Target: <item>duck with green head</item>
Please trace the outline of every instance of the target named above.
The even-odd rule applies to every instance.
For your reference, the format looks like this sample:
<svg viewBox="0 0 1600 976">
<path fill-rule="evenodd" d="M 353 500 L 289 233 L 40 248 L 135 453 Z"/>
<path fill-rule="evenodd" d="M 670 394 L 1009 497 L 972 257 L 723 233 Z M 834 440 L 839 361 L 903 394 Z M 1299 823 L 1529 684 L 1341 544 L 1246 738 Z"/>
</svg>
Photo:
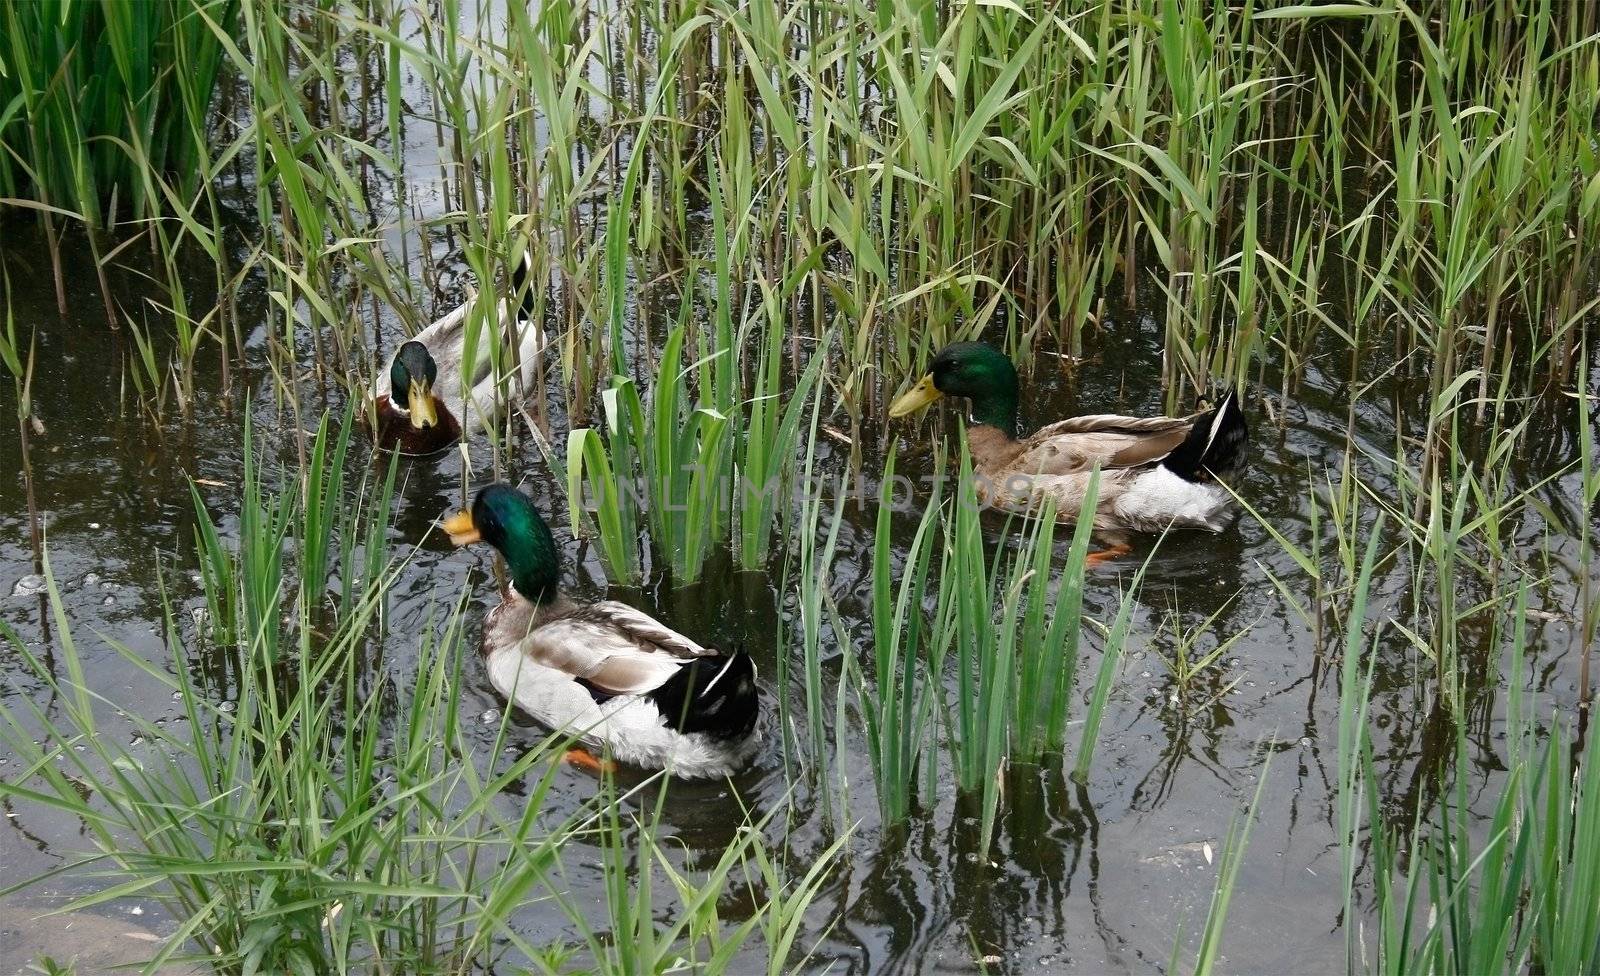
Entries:
<svg viewBox="0 0 1600 976">
<path fill-rule="evenodd" d="M 597 765 L 592 752 L 608 753 L 615 760 L 648 769 L 665 768 L 680 777 L 724 777 L 744 767 L 757 751 L 759 700 L 754 661 L 742 650 L 724 653 L 705 647 L 634 608 L 613 600 L 581 605 L 560 591 L 560 552 L 548 527 L 528 497 L 510 485 L 496 484 L 480 489 L 470 508 L 440 523 L 457 546 L 486 542 L 504 557 L 511 586 L 485 623 L 482 651 L 490 681 L 507 700 L 553 730 L 573 734 L 587 750 L 571 756 L 583 765 Z"/>
<path fill-rule="evenodd" d="M 1249 433 L 1236 396 L 1231 391 L 1216 408 L 1198 416 L 1141 418 L 1107 414 L 1082 416 L 1050 424 L 1025 437 L 1019 431 L 1019 376 L 1010 358 L 985 343 L 965 342 L 948 345 L 934 356 L 928 373 L 891 404 L 891 417 L 905 417 L 948 395 L 969 402 L 967 443 L 982 502 L 1026 514 L 1040 509 L 1047 498 L 1054 500 L 1059 521 L 1076 521 L 1094 471 L 1100 472 L 1094 517 L 1096 529 L 1160 532 L 1176 526 L 1221 531 L 1234 497 L 1219 481 L 1240 469 Z M 1097 562 L 1128 551 L 1121 544 L 1092 557 Z"/>
<path fill-rule="evenodd" d="M 511 296 L 494 307 L 512 323 L 505 336 L 507 347 L 498 370 L 493 363 L 496 311 L 488 312 L 470 368 L 464 368 L 469 323 L 477 298 L 470 299 L 399 346 L 378 382 L 374 397 L 375 432 L 378 446 L 405 454 L 426 455 L 455 445 L 468 427 L 488 428 L 511 401 L 532 387 L 545 344 L 544 333 L 535 320 L 530 259 L 523 258 L 511 279 Z"/>
<path fill-rule="evenodd" d="M 385 448 L 412 455 L 427 455 L 443 450 L 459 442 L 462 427 L 456 417 L 434 392 L 438 374 L 437 364 L 423 344 L 416 341 L 408 341 L 400 346 L 390 364 L 388 392 L 378 394 L 376 403 L 378 444 Z"/>
</svg>

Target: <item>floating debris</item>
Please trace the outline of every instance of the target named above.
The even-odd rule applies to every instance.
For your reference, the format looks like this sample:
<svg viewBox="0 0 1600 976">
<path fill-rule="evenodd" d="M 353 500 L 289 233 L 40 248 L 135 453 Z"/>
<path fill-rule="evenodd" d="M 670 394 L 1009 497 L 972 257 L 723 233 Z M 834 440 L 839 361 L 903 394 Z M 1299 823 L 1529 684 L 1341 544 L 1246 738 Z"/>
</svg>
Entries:
<svg viewBox="0 0 1600 976">
<path fill-rule="evenodd" d="M 1141 863 L 1160 865 L 1177 868 L 1181 868 L 1191 865 L 1196 854 L 1210 864 L 1215 856 L 1209 840 L 1172 845 L 1156 853 L 1140 858 Z"/>
</svg>

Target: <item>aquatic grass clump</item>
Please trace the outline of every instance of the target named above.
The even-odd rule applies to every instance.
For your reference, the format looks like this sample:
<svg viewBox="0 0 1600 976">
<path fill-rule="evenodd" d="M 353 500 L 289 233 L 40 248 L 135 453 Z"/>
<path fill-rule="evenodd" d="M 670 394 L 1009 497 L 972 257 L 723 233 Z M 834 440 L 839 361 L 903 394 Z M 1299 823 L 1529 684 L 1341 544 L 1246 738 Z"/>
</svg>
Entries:
<svg viewBox="0 0 1600 976">
<path fill-rule="evenodd" d="M 1056 521 L 1053 501 L 1017 528 L 1014 515 L 990 544 L 983 523 L 987 508 L 979 501 L 970 461 L 962 450 L 961 478 L 948 497 L 937 478 L 905 547 L 897 552 L 896 459 L 891 452 L 880 480 L 870 568 L 872 648 L 864 663 L 846 653 L 832 707 L 843 721 L 847 691 L 860 717 L 883 823 L 902 824 L 935 792 L 940 765 L 933 751 L 939 729 L 944 729 L 957 789 L 981 805 L 980 847 L 989 846 L 998 810 L 1001 773 L 1013 763 L 1044 763 L 1065 753 L 1078 685 L 1081 629 L 1092 622 L 1082 614 L 1084 580 L 1099 480 L 1091 480 L 1064 563 L 1057 567 Z M 809 745 L 819 757 L 828 751 L 823 716 L 831 707 L 821 674 L 821 628 L 826 621 L 842 634 L 829 580 L 845 503 L 842 492 L 834 501 L 832 524 L 821 533 L 822 499 L 807 499 L 798 540 L 800 576 L 796 586 Z M 1131 623 L 1134 596 L 1144 575 L 1141 567 L 1106 633 L 1076 753 L 1075 779 L 1085 781 Z"/>
<path fill-rule="evenodd" d="M 1495 634 L 1507 637 L 1505 750 L 1491 807 L 1485 815 L 1474 807 L 1467 776 L 1474 747 L 1469 724 L 1447 697 L 1461 693 L 1454 685 L 1437 686 L 1436 701 L 1449 719 L 1447 755 L 1423 774 L 1443 782 L 1425 792 L 1402 824 L 1383 808 L 1368 707 L 1381 648 L 1379 630 L 1367 621 L 1369 597 L 1384 538 L 1382 516 L 1370 530 L 1358 573 L 1347 565 L 1352 590 L 1339 679 L 1340 690 L 1336 811 L 1343 851 L 1343 882 L 1347 920 L 1347 964 L 1351 971 L 1412 972 L 1590 972 L 1600 965 L 1600 765 L 1592 761 L 1600 733 L 1575 729 L 1559 714 L 1542 726 L 1523 701 L 1530 614 L 1526 579 L 1491 611 L 1496 619 Z M 1362 919 L 1362 861 L 1371 877 L 1369 913 Z"/>
<path fill-rule="evenodd" d="M 58 910 L 77 911 L 135 896 L 155 898 L 180 925 L 147 966 L 198 963 L 220 973 L 388 971 L 437 974 L 498 965 L 509 950 L 552 973 L 586 946 L 602 972 L 638 972 L 633 963 L 649 957 L 652 971 L 687 955 L 722 973 L 758 932 L 767 947 L 769 973 L 788 972 L 801 918 L 830 870 L 827 856 L 796 877 L 766 849 L 766 821 L 747 825 L 710 871 L 684 871 L 655 836 L 660 810 L 624 835 L 617 823 L 622 799 L 609 787 L 568 818 L 541 815 L 559 774 L 564 738 L 553 735 L 483 773 L 469 760 L 475 748 L 462 734 L 463 603 L 431 622 L 417 646 L 416 680 L 409 689 L 388 672 L 368 673 L 365 644 L 394 573 L 370 586 L 324 645 L 308 646 L 288 669 L 256 654 L 240 662 L 227 700 L 195 682 L 178 627 L 168 615 L 171 672 L 120 645 L 117 653 L 179 697 L 186 719 L 169 725 L 147 720 L 90 691 L 47 559 L 46 573 L 68 677 L 62 682 L 8 630 L 4 637 L 62 704 L 54 724 L 0 707 L 1 734 L 24 768 L 0 787 L 8 803 L 41 804 L 83 822 L 95 848 L 48 876 L 71 872 L 106 883 Z M 562 878 L 564 850 L 598 842 L 613 898 L 606 919 L 571 901 Z M 518 930 L 516 910 L 547 896 L 569 911 L 583 941 L 577 946 L 546 945 Z M 767 892 L 737 925 L 716 912 L 718 897 L 736 883 Z M 669 878 L 683 902 L 663 929 L 648 897 L 653 867 Z M 106 735 L 96 711 L 108 708 L 135 728 L 136 736 Z M 488 755 L 505 752 L 511 728 L 502 722 Z M 501 793 L 514 784 L 521 811 L 506 810 Z M 634 873 L 635 843 L 648 851 L 648 865 Z M 606 933 L 631 933 L 622 955 Z M 47 730 L 38 745 L 30 736 L 34 723 Z"/>
<path fill-rule="evenodd" d="M 218 232 L 211 164 L 212 101 L 224 73 L 223 42 L 214 29 L 229 30 L 240 0 L 158 0 L 137 4 L 42 0 L 8 4 L 0 12 L 0 219 L 15 207 L 36 212 L 44 229 L 60 315 L 68 316 L 60 241 L 62 220 L 80 222 L 86 229 L 107 323 L 115 329 L 118 320 L 105 267 L 111 256 L 102 235 L 119 222 L 177 215 L 204 240 Z M 188 216 L 201 192 L 211 201 L 209 231 Z M 164 229 L 157 232 L 169 257 L 172 249 Z M 219 266 L 219 286 L 226 277 Z"/>
<path fill-rule="evenodd" d="M 926 618 L 925 597 L 939 539 L 935 532 L 942 499 L 937 485 L 922 514 L 899 573 L 893 563 L 893 504 L 895 457 L 891 454 L 885 465 L 880 491 L 871 566 L 873 651 L 870 682 L 853 660 L 846 658 L 846 673 L 853 676 L 882 817 L 886 823 L 901 823 L 911 815 L 917 777 L 921 771 L 930 787 L 934 779 L 925 754 L 929 733 L 937 723 L 942 659 L 947 645 L 940 642 Z M 937 581 L 932 589 L 939 606 L 935 619 L 943 619 L 949 600 L 949 585 Z"/>
<path fill-rule="evenodd" d="M 562 886 L 551 884 L 551 893 L 582 936 L 593 972 L 615 976 L 672 972 L 686 967 L 714 974 L 752 971 L 748 941 L 759 932 L 767 951 L 765 971 L 769 976 L 806 971 L 813 949 L 798 952 L 805 914 L 831 876 L 834 858 L 844 850 L 851 836 L 844 831 L 800 872 L 776 856 L 764 840 L 778 819 L 778 810 L 746 823 L 709 868 L 695 877 L 675 866 L 667 843 L 651 825 L 661 823 L 670 788 L 663 784 L 646 814 L 624 816 L 612 783 L 601 793 L 604 804 L 594 819 L 605 870 L 605 896 L 608 926 L 602 930 Z M 758 898 L 754 912 L 736 925 L 720 916 L 719 903 L 729 896 Z M 657 873 L 668 879 L 679 903 L 665 921 L 654 891 Z M 550 965 L 534 957 L 551 974 L 571 971 L 568 965 Z"/>
<path fill-rule="evenodd" d="M 523 881 L 511 865 L 538 865 L 572 828 L 536 836 L 490 807 L 500 785 L 533 775 L 529 799 L 536 811 L 555 774 L 539 764 L 557 743 L 544 743 L 486 781 L 458 758 L 471 749 L 460 737 L 462 607 L 455 607 L 419 640 L 417 680 L 407 689 L 387 669 L 371 673 L 364 663 L 397 563 L 366 583 L 324 636 L 313 623 L 314 609 L 301 605 L 288 635 L 277 613 L 255 619 L 226 664 L 227 688 L 203 685 L 187 658 L 189 642 L 169 610 L 165 624 L 170 668 L 113 644 L 125 660 L 173 692 L 184 718 L 168 725 L 131 712 L 92 691 L 48 561 L 46 574 L 66 671 L 64 681 L 8 632 L 15 650 L 64 705 L 54 722 L 0 708 L 6 741 L 24 768 L 0 787 L 10 801 L 42 804 L 83 822 L 96 849 L 66 866 L 106 880 L 103 890 L 76 899 L 61 910 L 76 910 L 134 895 L 155 897 L 180 924 L 151 963 L 153 969 L 189 958 L 224 972 L 331 972 L 384 961 L 407 971 L 429 971 L 494 957 L 485 936 L 498 921 L 481 915 L 485 903 Z M 276 567 L 226 552 L 230 575 L 247 593 L 267 590 Z M 280 539 L 268 526 L 246 524 L 257 552 Z M 135 729 L 136 737 L 103 734 L 106 710 Z M 28 732 L 35 723 L 46 732 L 37 745 Z M 354 575 L 361 564 L 349 561 L 341 569 Z"/>
<path fill-rule="evenodd" d="M 823 364 L 814 356 L 791 390 L 783 390 L 782 328 L 765 331 L 748 358 L 737 357 L 731 345 L 685 366 L 687 327 L 674 326 L 659 353 L 656 378 L 644 400 L 634 379 L 618 374 L 602 396 L 606 431 L 582 427 L 569 432 L 565 462 L 570 512 L 575 529 L 592 524 L 609 578 L 619 583 L 637 585 L 642 571 L 636 541 L 643 527 L 677 583 L 696 581 L 714 547 L 727 543 L 738 528 L 734 553 L 741 569 L 765 572 L 774 526 L 783 515 L 797 459 L 800 425 Z M 749 398 L 734 397 L 731 368 L 725 379 L 717 360 L 756 372 L 755 394 Z M 729 390 L 728 397 L 714 394 L 719 387 Z"/>
<path fill-rule="evenodd" d="M 113 217 L 113 199 L 129 209 L 121 217 L 150 218 L 165 212 L 167 200 L 149 193 L 146 170 L 173 176 L 178 198 L 191 200 L 209 157 L 210 108 L 223 65 L 222 45 L 206 20 L 228 30 L 240 0 L 151 0 L 141 5 L 42 0 L 5 5 L 0 18 L 0 197 L 25 198 L 46 207 L 74 211 L 92 231 L 105 230 Z"/>
<path fill-rule="evenodd" d="M 981 502 L 963 436 L 959 483 L 946 524 L 945 556 L 940 575 L 940 614 L 934 639 L 937 646 L 953 649 L 956 690 L 947 720 L 958 789 L 981 798 L 980 845 L 987 848 L 998 808 L 1001 772 L 1013 762 L 1037 762 L 1062 751 L 1076 689 L 1081 628 L 1088 622 L 1082 615 L 1082 589 L 1099 487 L 1098 472 L 1092 477 L 1076 519 L 1076 528 L 1066 561 L 1054 568 L 1056 512 L 1053 498 L 1031 513 L 1011 550 L 1003 533 L 991 556 L 985 552 Z M 1075 759 L 1073 779 L 1086 782 L 1105 708 L 1129 630 L 1134 600 L 1145 571 L 1139 568 L 1106 634 Z"/>
<path fill-rule="evenodd" d="M 883 395 L 927 350 L 996 325 L 1025 370 L 1041 350 L 1081 358 L 1094 331 L 1121 330 L 1141 291 L 1162 295 L 1163 398 L 1169 407 L 1213 377 L 1256 377 L 1291 397 L 1310 364 L 1340 346 L 1358 358 L 1390 345 L 1411 371 L 1435 362 L 1436 395 L 1472 368 L 1480 403 L 1503 376 L 1524 389 L 1571 377 L 1600 267 L 1600 155 L 1593 150 L 1600 25 L 1589 6 L 1540 2 L 1227 6 L 1180 0 L 1104 3 L 1045 19 L 1014 3 L 667 4 L 589 10 L 558 2 L 493 18 L 482 3 L 273 6 L 253 0 L 161 0 L 150 23 L 117 14 L 121 5 L 34 3 L 14 7 L 0 80 L 25 96 L 2 115 L 14 185 L 35 167 L 30 131 L 96 131 L 76 110 L 148 136 L 73 142 L 47 157 L 73 188 L 96 168 L 73 154 L 137 160 L 126 194 L 180 220 L 150 231 L 162 259 L 194 240 L 217 265 L 216 317 L 167 268 L 160 326 L 180 332 L 188 370 L 198 342 L 219 341 L 226 370 L 245 355 L 234 306 L 259 273 L 281 320 L 268 350 L 297 402 L 315 386 L 369 374 L 380 354 L 355 327 L 385 304 L 413 326 L 421 295 L 446 292 L 452 260 L 493 283 L 526 252 L 534 265 L 531 305 L 555 335 L 569 415 L 593 424 L 613 375 L 650 378 L 652 330 L 632 328 L 636 310 L 693 294 L 713 312 L 684 341 L 696 361 L 748 339 L 749 312 L 774 294 L 793 336 L 841 325 L 824 369 L 857 444 L 874 439 Z M 244 167 L 262 242 L 235 269 L 214 184 Z M 101 61 L 160 92 L 63 101 L 76 74 Z M 725 416 L 757 372 L 708 359 L 707 407 Z M 241 103 L 208 120 L 209 92 L 225 69 L 241 76 Z M 103 19 L 106 54 L 88 58 L 70 40 Z M 196 155 L 181 166 L 162 163 L 162 146 Z M 142 356 L 135 361 L 154 398 L 154 373 Z M 437 191 L 438 207 L 422 212 L 417 196 Z M 408 152 L 430 130 L 433 154 Z M 534 419 L 548 420 L 541 380 Z"/>
<path fill-rule="evenodd" d="M 844 835 L 816 862 L 799 869 L 768 847 L 777 812 L 749 818 L 710 869 L 683 866 L 659 834 L 667 786 L 657 777 L 623 796 L 611 782 L 561 815 L 548 809 L 567 739 L 555 734 L 514 749 L 514 727 L 504 715 L 488 743 L 474 740 L 459 710 L 467 692 L 466 600 L 435 609 L 413 636 L 385 632 L 384 607 L 407 560 L 388 556 L 387 532 L 394 477 L 365 476 L 353 504 L 343 472 L 348 426 L 335 439 L 325 416 L 308 468 L 281 495 L 266 491 L 247 440 L 241 538 L 225 542 L 197 495 L 198 539 L 208 609 L 191 633 L 164 600 L 165 663 L 112 641 L 112 650 L 178 702 L 177 722 L 138 714 L 94 690 L 47 555 L 43 569 L 59 642 L 54 659 L 42 659 L 3 624 L 0 636 L 57 703 L 51 717 L 30 701 L 0 707 L 0 738 L 20 764 L 0 785 L 7 804 L 39 805 L 81 822 L 93 848 L 44 876 L 75 875 L 104 885 L 58 909 L 67 913 L 137 896 L 157 899 L 177 924 L 146 969 L 189 962 L 223 973 L 384 971 L 434 974 L 523 964 L 555 973 L 576 959 L 608 972 L 658 971 L 688 957 L 719 973 L 763 951 L 770 974 L 805 964 L 800 921 L 826 880 Z M 612 896 L 603 915 L 570 898 L 563 859 L 576 848 L 594 851 Z M 577 944 L 547 944 L 526 934 L 519 913 L 543 900 L 570 914 Z M 717 910 L 721 895 L 737 887 L 752 895 L 749 909 L 735 921 Z M 382 665 L 397 639 L 415 648 L 414 669 Z M 661 789 L 653 812 L 624 814 L 634 796 L 653 785 Z M 681 903 L 670 909 L 651 899 L 652 878 L 664 877 Z M 220 669 L 194 667 L 194 645 L 221 656 Z M 281 555 L 292 540 L 297 571 L 324 575 L 295 579 Z M 44 879 L 34 877 L 0 891 L 7 895 Z"/>
<path fill-rule="evenodd" d="M 1419 811 L 1413 826 L 1396 828 L 1383 821 L 1376 796 L 1369 792 L 1370 853 L 1375 881 L 1375 931 L 1371 939 L 1376 969 L 1387 972 L 1506 972 L 1587 973 L 1600 966 L 1600 766 L 1589 761 L 1576 768 L 1568 752 L 1562 723 L 1556 722 L 1554 735 L 1508 770 L 1504 786 L 1485 825 L 1471 810 L 1464 783 L 1444 792 L 1435 806 Z M 1592 729 L 1582 743 L 1586 757 L 1600 742 Z M 1465 738 L 1457 742 L 1464 760 Z"/>
</svg>

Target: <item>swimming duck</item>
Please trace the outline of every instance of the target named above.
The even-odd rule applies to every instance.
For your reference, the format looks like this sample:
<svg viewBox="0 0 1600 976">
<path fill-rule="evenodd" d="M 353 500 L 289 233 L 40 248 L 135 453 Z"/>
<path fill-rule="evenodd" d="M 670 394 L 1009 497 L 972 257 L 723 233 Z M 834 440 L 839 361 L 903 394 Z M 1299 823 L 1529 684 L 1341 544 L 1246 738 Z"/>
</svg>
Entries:
<svg viewBox="0 0 1600 976">
<path fill-rule="evenodd" d="M 1028 436 L 1018 437 L 1018 376 L 1011 359 L 985 343 L 965 342 L 948 345 L 934 356 L 929 372 L 891 404 L 890 417 L 903 417 L 945 396 L 965 397 L 971 404 L 967 441 L 982 502 L 1017 512 L 1036 510 L 1046 498 L 1054 498 L 1058 521 L 1075 522 L 1095 467 L 1100 473 L 1095 515 L 1095 529 L 1161 532 L 1172 526 L 1221 531 L 1234 498 L 1217 480 L 1238 470 L 1249 436 L 1244 416 L 1232 391 L 1211 411 L 1188 418 L 1139 418 L 1108 414 L 1077 417 L 1051 424 Z M 1124 542 L 1090 556 L 1097 563 L 1130 551 Z"/>
<path fill-rule="evenodd" d="M 555 730 L 574 733 L 585 748 L 568 754 L 572 762 L 598 769 L 601 764 L 589 750 L 608 752 L 613 759 L 643 768 L 664 768 L 686 778 L 722 777 L 741 769 L 752 757 L 759 743 L 756 667 L 744 650 L 726 654 L 710 649 L 621 602 L 577 603 L 559 592 L 560 554 L 548 527 L 527 495 L 509 485 L 493 484 L 479 490 L 470 508 L 440 523 L 457 546 L 486 541 L 504 557 L 512 584 L 485 624 L 482 650 L 490 681 L 499 692 L 527 714 Z"/>
<path fill-rule="evenodd" d="M 484 429 L 495 421 L 506 397 L 496 395 L 496 376 L 490 360 L 491 334 L 481 336 L 473 363 L 465 378 L 472 409 L 462 391 L 466 333 L 465 325 L 475 299 L 470 299 L 397 348 L 386 374 L 379 377 L 375 396 L 376 434 L 378 446 L 411 455 L 431 454 L 453 446 L 461 439 L 464 423 Z M 525 257 L 514 276 L 512 292 L 522 296 L 512 324 L 517 346 L 514 379 L 507 393 L 516 393 L 530 388 L 546 341 L 535 319 L 532 292 L 528 285 L 532 263 Z M 511 379 L 502 375 L 500 384 Z"/>
</svg>

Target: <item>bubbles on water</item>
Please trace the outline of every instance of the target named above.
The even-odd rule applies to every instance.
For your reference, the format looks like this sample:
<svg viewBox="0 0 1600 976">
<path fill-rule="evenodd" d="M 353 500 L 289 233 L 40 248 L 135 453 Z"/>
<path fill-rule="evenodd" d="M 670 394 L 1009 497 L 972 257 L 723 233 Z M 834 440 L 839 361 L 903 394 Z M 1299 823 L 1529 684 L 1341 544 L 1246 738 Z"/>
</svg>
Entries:
<svg viewBox="0 0 1600 976">
<path fill-rule="evenodd" d="M 90 572 L 83 577 L 81 584 L 84 588 L 92 587 L 97 585 L 101 582 L 102 578 L 98 573 Z"/>
<path fill-rule="evenodd" d="M 44 592 L 46 588 L 46 582 L 44 576 L 37 574 L 28 574 L 17 580 L 11 592 L 11 596 L 32 596 Z"/>
<path fill-rule="evenodd" d="M 495 724 L 499 721 L 501 714 L 499 710 L 494 708 L 486 709 L 481 715 L 480 720 L 483 725 L 490 725 Z"/>
<path fill-rule="evenodd" d="M 225 713 L 232 713 L 236 707 L 235 703 L 231 701 L 223 701 L 218 706 L 219 710 Z"/>
</svg>

